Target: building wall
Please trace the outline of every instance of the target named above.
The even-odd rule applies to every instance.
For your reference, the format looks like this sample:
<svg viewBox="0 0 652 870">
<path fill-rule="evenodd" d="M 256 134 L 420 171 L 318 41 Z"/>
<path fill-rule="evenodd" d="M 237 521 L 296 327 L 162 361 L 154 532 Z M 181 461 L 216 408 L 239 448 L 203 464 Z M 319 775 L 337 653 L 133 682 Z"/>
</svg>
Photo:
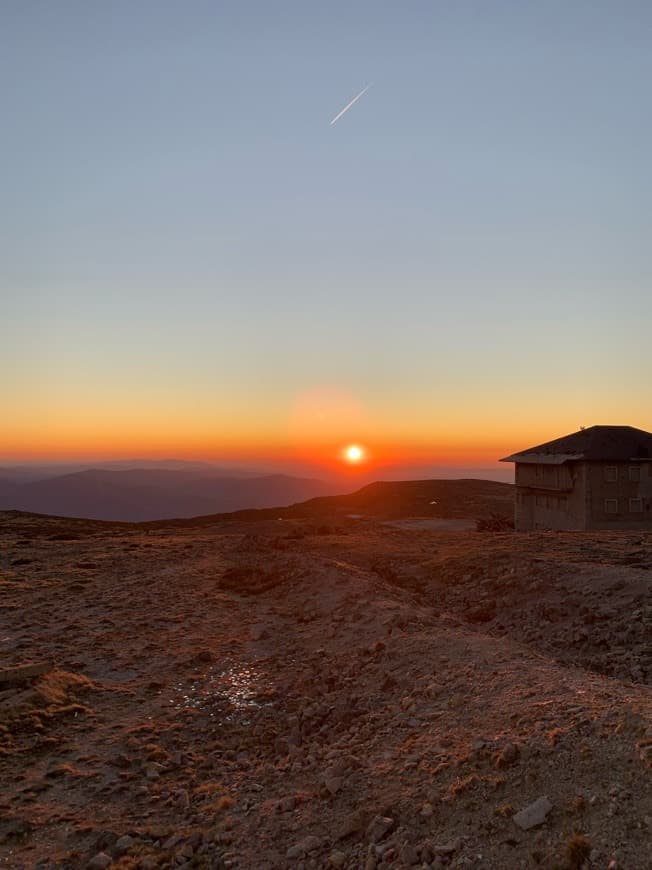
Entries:
<svg viewBox="0 0 652 870">
<path fill-rule="evenodd" d="M 652 462 L 630 462 L 628 463 L 587 463 L 587 528 L 599 530 L 652 530 Z"/>
<path fill-rule="evenodd" d="M 530 531 L 540 529 L 581 530 L 585 529 L 586 471 L 583 463 L 566 463 L 562 465 L 538 465 L 530 463 L 517 463 L 515 474 L 516 489 L 515 496 L 515 529 L 521 531 Z"/>
<path fill-rule="evenodd" d="M 561 466 L 517 463 L 515 473 L 515 529 L 521 531 L 544 530 L 652 530 L 652 462 L 629 463 L 569 462 Z"/>
</svg>

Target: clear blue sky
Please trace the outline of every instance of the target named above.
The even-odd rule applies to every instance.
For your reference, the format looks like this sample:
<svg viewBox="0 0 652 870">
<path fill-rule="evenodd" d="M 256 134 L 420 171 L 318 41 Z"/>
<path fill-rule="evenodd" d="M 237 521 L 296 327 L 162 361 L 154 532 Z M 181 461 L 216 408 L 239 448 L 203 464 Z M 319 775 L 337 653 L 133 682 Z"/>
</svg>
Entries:
<svg viewBox="0 0 652 870">
<path fill-rule="evenodd" d="M 267 440 L 274 449 L 292 448 L 297 409 L 317 389 L 337 390 L 360 409 L 350 436 L 390 444 L 449 446 L 459 434 L 479 456 L 514 449 L 598 422 L 650 427 L 652 227 L 650 155 L 652 151 L 652 4 L 645 2 L 408 2 L 119 2 L 5 0 L 0 10 L 0 100 L 3 132 L 0 153 L 0 400 L 8 415 L 0 455 L 75 453 L 76 446 L 110 452 L 100 435 L 120 430 L 119 452 L 142 454 L 150 429 L 162 451 L 198 453 Z M 334 438 L 345 438 L 354 418 L 331 405 Z M 367 82 L 373 86 L 333 128 L 328 122 Z"/>
</svg>

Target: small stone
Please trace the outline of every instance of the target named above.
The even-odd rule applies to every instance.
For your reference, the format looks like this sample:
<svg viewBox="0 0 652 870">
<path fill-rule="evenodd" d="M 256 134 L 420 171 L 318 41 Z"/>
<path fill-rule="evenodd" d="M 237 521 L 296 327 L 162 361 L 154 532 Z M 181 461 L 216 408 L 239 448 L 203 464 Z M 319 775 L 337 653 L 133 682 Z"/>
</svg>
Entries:
<svg viewBox="0 0 652 870">
<path fill-rule="evenodd" d="M 300 857 L 318 849 L 321 847 L 322 843 L 321 839 L 313 835 L 309 835 L 297 843 L 293 846 L 289 847 L 286 853 L 286 858 L 293 859 Z"/>
<path fill-rule="evenodd" d="M 335 868 L 341 868 L 345 866 L 346 862 L 346 855 L 339 851 L 335 851 L 330 854 L 329 859 L 329 865 Z"/>
<path fill-rule="evenodd" d="M 507 743 L 496 758 L 496 766 L 500 768 L 508 766 L 515 763 L 518 760 L 520 753 L 519 747 L 513 743 Z"/>
<path fill-rule="evenodd" d="M 334 796 L 341 790 L 343 781 L 341 777 L 333 776 L 327 776 L 324 780 L 324 785 L 326 789 L 331 796 Z"/>
<path fill-rule="evenodd" d="M 460 847 L 460 839 L 455 839 L 445 844 L 438 846 L 433 846 L 433 851 L 436 856 L 446 856 L 451 855 L 458 851 Z"/>
<path fill-rule="evenodd" d="M 362 814 L 358 811 L 354 811 L 354 812 L 345 817 L 342 827 L 336 837 L 337 840 L 342 840 L 354 833 L 361 831 L 364 825 Z"/>
<path fill-rule="evenodd" d="M 373 870 L 377 867 L 378 861 L 375 851 L 371 847 L 367 855 L 364 867 L 364 870 Z"/>
<path fill-rule="evenodd" d="M 523 830 L 527 830 L 540 825 L 544 823 L 548 814 L 554 805 L 544 795 L 512 817 L 517 826 Z"/>
<path fill-rule="evenodd" d="M 87 866 L 88 870 L 103 870 L 112 863 L 112 858 L 104 852 L 99 852 L 88 862 Z"/>
<path fill-rule="evenodd" d="M 177 845 L 183 840 L 183 835 L 179 834 L 173 834 L 164 842 L 162 846 L 163 850 L 168 851 L 172 849 Z"/>
<path fill-rule="evenodd" d="M 420 812 L 420 815 L 424 818 L 430 818 L 434 813 L 434 809 L 431 803 L 427 802 L 422 805 Z"/>
<path fill-rule="evenodd" d="M 163 765 L 157 762 L 149 762 L 145 767 L 145 772 L 147 779 L 153 780 L 158 779 L 162 771 L 164 770 Z"/>
<path fill-rule="evenodd" d="M 294 795 L 290 795 L 283 798 L 278 801 L 277 808 L 279 812 L 290 812 L 294 810 L 296 806 L 296 799 Z"/>
<path fill-rule="evenodd" d="M 257 641 L 267 639 L 269 635 L 265 626 L 261 624 L 256 624 L 251 627 L 250 631 L 251 639 Z"/>
<path fill-rule="evenodd" d="M 175 794 L 175 804 L 178 808 L 185 809 L 189 808 L 190 804 L 190 800 L 188 792 L 186 789 L 179 789 Z"/>
<path fill-rule="evenodd" d="M 135 842 L 134 838 L 129 835 L 125 835 L 120 837 L 115 844 L 115 850 L 120 854 L 127 852 L 133 846 Z"/>
<path fill-rule="evenodd" d="M 288 755 L 289 751 L 289 741 L 285 738 L 280 737 L 275 740 L 274 747 L 277 755 L 284 756 Z"/>
<path fill-rule="evenodd" d="M 367 837 L 372 844 L 380 842 L 385 836 L 387 836 L 394 826 L 394 819 L 388 817 L 376 816 L 370 823 L 367 829 Z"/>
<path fill-rule="evenodd" d="M 399 855 L 401 861 L 404 865 L 409 866 L 417 865 L 419 862 L 419 857 L 416 848 L 411 843 L 406 843 L 401 849 Z"/>
</svg>

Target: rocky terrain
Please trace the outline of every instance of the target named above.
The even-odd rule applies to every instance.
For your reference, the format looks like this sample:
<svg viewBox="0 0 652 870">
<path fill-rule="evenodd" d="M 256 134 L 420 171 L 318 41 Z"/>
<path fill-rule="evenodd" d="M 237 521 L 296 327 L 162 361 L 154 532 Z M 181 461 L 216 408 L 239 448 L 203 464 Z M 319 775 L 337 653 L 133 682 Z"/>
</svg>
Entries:
<svg viewBox="0 0 652 870">
<path fill-rule="evenodd" d="M 442 532 L 387 524 L 381 517 L 353 519 L 339 510 L 330 518 L 219 519 L 136 526 L 5 513 L 0 524 L 0 865 L 13 868 L 379 868 L 591 868 L 645 870 L 652 865 L 652 602 L 652 534 Z"/>
</svg>

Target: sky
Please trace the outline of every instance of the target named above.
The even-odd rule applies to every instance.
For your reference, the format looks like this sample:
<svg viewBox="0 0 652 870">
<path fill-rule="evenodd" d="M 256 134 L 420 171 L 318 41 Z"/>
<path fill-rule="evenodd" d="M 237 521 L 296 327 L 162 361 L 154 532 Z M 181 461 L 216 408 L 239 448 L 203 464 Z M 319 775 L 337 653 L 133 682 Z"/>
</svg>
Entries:
<svg viewBox="0 0 652 870">
<path fill-rule="evenodd" d="M 0 462 L 148 456 L 278 463 L 338 463 L 345 444 L 360 443 L 370 464 L 490 465 L 510 453 L 595 423 L 652 427 L 650 396 L 652 304 L 651 169 L 652 5 L 644 1 L 406 0 L 402 3 L 241 0 L 4 1 L 0 6 L 0 311 Z M 334 124 L 329 121 L 368 84 L 372 87 Z"/>
</svg>

